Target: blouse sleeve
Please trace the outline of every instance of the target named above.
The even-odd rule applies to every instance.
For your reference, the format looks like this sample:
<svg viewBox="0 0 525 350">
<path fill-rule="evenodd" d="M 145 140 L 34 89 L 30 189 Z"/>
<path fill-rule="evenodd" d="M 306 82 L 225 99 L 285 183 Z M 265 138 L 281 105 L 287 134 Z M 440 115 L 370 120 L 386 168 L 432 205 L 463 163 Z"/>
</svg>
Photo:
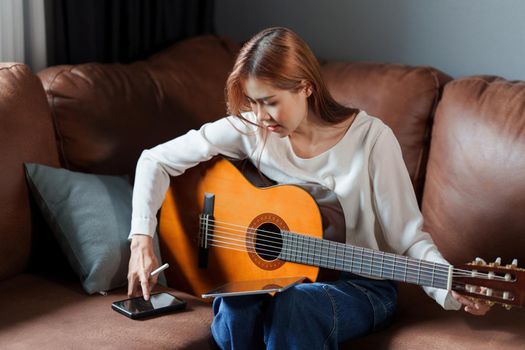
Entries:
<svg viewBox="0 0 525 350">
<path fill-rule="evenodd" d="M 430 235 L 422 230 L 423 220 L 422 215 L 418 207 L 417 202 L 407 169 L 403 160 L 400 146 L 392 131 L 389 127 L 385 126 L 377 138 L 370 154 L 369 170 L 373 189 L 373 198 L 378 220 L 382 229 L 386 243 L 391 247 L 394 252 L 414 258 L 450 265 L 439 252 Z M 447 290 L 428 287 L 423 287 L 426 293 L 447 310 L 457 310 L 462 306 Z"/>
<path fill-rule="evenodd" d="M 133 191 L 131 228 L 129 238 L 134 234 L 142 234 L 153 236 L 157 225 L 156 215 L 163 201 L 169 185 L 169 177 L 183 174 L 186 170 L 219 154 L 239 159 L 247 157 L 255 145 L 256 127 L 236 117 L 230 116 L 211 123 L 204 124 L 199 130 L 191 130 L 185 134 L 172 140 L 142 152 L 137 164 Z"/>
</svg>

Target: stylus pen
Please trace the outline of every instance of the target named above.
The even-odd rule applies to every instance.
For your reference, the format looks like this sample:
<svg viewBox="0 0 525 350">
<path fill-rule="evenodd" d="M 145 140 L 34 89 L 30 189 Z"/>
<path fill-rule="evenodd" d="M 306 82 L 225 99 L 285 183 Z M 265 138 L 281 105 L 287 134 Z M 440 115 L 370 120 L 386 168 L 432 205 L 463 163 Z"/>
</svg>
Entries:
<svg viewBox="0 0 525 350">
<path fill-rule="evenodd" d="M 158 268 L 151 272 L 150 277 L 150 278 L 154 278 L 153 277 L 169 267 L 169 265 L 170 264 L 166 263 L 164 264 Z"/>
</svg>

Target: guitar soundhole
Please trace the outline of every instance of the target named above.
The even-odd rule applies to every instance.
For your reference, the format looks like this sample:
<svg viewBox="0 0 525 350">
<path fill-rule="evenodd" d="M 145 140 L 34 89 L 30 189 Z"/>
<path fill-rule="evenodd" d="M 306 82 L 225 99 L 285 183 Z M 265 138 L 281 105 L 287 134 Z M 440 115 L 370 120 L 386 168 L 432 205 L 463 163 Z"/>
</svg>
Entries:
<svg viewBox="0 0 525 350">
<path fill-rule="evenodd" d="M 260 226 L 256 229 L 255 246 L 255 250 L 257 254 L 263 259 L 267 261 L 272 261 L 277 259 L 282 249 L 283 243 L 281 231 L 275 224 L 271 223 L 265 223 Z"/>
</svg>

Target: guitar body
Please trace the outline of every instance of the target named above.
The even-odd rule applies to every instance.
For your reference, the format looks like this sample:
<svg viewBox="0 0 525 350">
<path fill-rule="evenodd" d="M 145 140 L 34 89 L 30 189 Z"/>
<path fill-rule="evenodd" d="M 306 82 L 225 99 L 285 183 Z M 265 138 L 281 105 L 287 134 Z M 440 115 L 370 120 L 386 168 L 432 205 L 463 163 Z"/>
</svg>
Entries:
<svg viewBox="0 0 525 350">
<path fill-rule="evenodd" d="M 310 184 L 298 185 L 275 185 L 267 187 L 258 187 L 268 183 L 249 161 L 231 162 L 221 157 L 216 158 L 187 170 L 184 174 L 171 178 L 171 183 L 160 213 L 160 236 L 163 260 L 172 266 L 166 272 L 168 285 L 198 296 L 227 282 L 284 277 L 304 276 L 311 281 L 334 278 L 338 275 L 336 271 L 280 260 L 277 251 L 266 254 L 264 242 L 265 232 L 288 231 L 339 242 L 345 242 L 345 223 L 342 209 L 334 193 L 319 185 Z M 215 194 L 213 213 L 214 223 L 211 238 L 208 246 L 206 267 L 199 267 L 199 231 L 202 227 L 199 216 L 203 213 L 205 192 Z"/>
</svg>

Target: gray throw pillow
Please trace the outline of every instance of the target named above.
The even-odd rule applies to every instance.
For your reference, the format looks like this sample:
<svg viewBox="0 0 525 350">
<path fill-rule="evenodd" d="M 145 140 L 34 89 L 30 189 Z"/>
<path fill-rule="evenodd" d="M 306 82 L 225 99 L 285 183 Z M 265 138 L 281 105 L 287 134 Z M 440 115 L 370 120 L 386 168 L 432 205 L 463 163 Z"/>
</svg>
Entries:
<svg viewBox="0 0 525 350">
<path fill-rule="evenodd" d="M 25 164 L 26 175 L 32 194 L 73 269 L 80 279 L 84 290 L 88 293 L 104 292 L 127 285 L 127 276 L 130 253 L 130 243 L 127 239 L 130 231 L 131 217 L 132 188 L 126 176 L 111 176 L 82 173 L 38 164 Z M 155 235 L 154 248 L 157 259 L 161 264 L 158 235 Z M 159 284 L 166 285 L 165 275 L 161 273 L 158 280 Z"/>
</svg>

